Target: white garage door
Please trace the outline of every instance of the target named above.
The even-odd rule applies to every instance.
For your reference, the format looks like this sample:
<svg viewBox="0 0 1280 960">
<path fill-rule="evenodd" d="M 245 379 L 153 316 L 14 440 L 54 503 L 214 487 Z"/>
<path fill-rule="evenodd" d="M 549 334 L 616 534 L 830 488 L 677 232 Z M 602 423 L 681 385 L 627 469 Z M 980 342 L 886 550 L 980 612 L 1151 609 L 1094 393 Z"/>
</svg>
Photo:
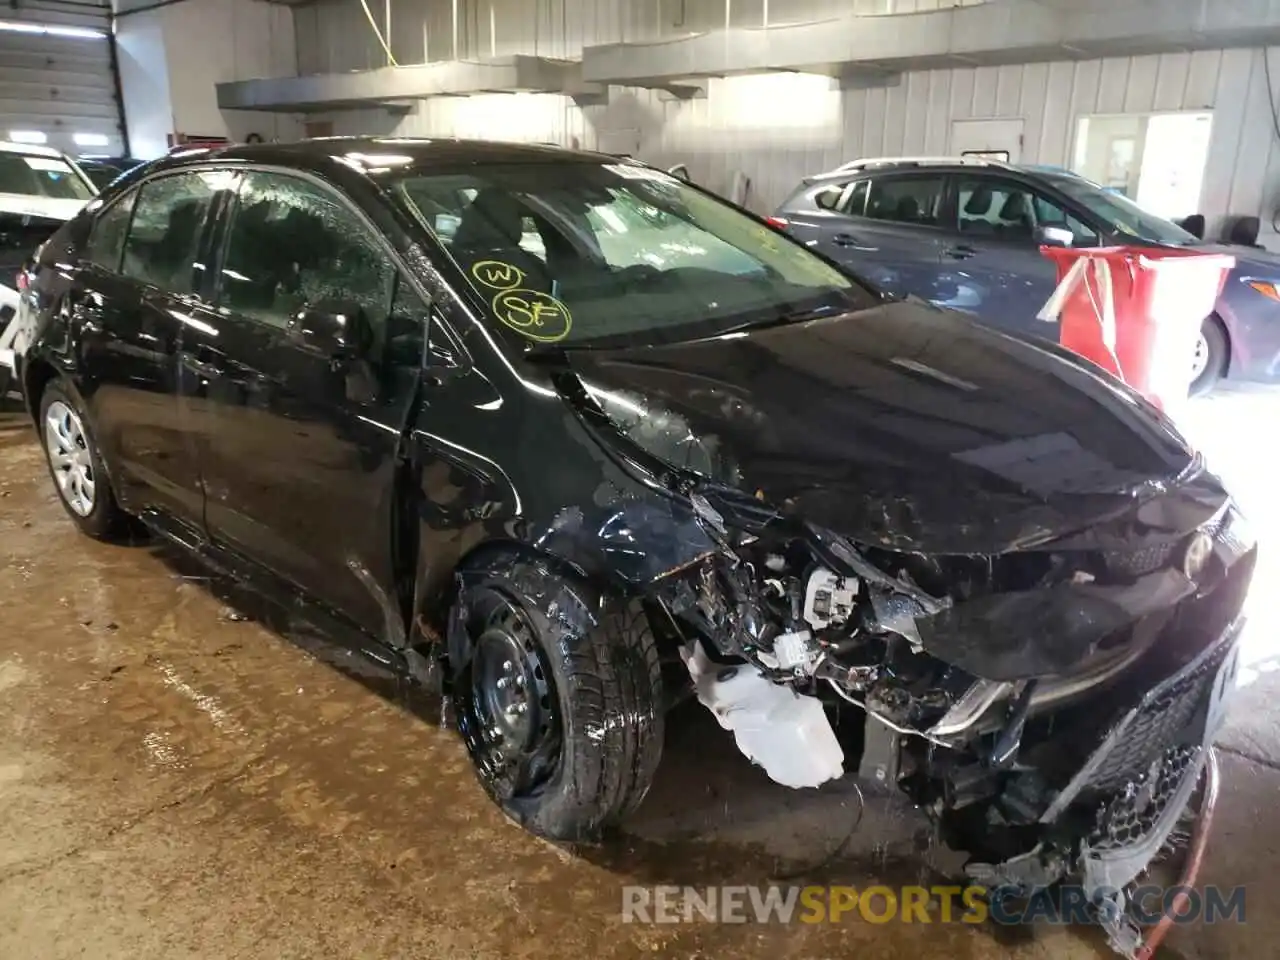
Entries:
<svg viewBox="0 0 1280 960">
<path fill-rule="evenodd" d="M 119 154 L 123 152 L 119 104 L 113 69 L 110 0 L 26 0 L 16 5 L 0 2 L 0 139 L 33 139 L 73 154 Z"/>
</svg>

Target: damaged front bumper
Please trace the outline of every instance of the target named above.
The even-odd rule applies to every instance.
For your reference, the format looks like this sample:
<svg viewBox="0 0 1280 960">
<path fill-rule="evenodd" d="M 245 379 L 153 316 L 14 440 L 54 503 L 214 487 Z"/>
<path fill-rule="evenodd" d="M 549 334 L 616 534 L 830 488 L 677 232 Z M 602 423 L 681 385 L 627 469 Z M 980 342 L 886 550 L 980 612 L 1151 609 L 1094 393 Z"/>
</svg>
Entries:
<svg viewBox="0 0 1280 960">
<path fill-rule="evenodd" d="M 1175 848 L 1175 832 L 1185 825 L 1193 797 L 1212 763 L 1212 745 L 1225 717 L 1224 704 L 1235 685 L 1244 620 L 1241 616 L 1200 656 L 1151 691 L 1117 723 L 1040 820 L 1047 831 L 1067 822 L 1073 805 L 1087 795 L 1100 796 L 1092 829 L 1083 839 L 1073 840 L 1069 829 L 1028 853 L 999 864 L 970 863 L 966 875 L 998 896 L 1030 897 L 1062 881 L 1074 883 L 1095 907 L 1095 915 L 1112 948 L 1125 957 L 1147 956 L 1155 943 L 1143 939 L 1148 933 L 1131 908 L 1130 891 L 1154 863 Z M 1208 821 L 1196 824 L 1197 831 L 1208 831 Z M 1185 874 L 1180 883 L 1189 884 L 1194 878 Z"/>
<path fill-rule="evenodd" d="M 1116 949 L 1132 955 L 1142 932 L 1124 908 L 1127 892 L 1169 846 L 1202 776 L 1236 675 L 1243 606 L 1256 561 L 1256 542 L 1233 502 L 1209 489 L 1201 516 L 1163 543 L 1099 547 L 1105 554 L 1063 554 L 1068 576 L 923 610 L 911 597 L 921 589 L 910 576 L 866 573 L 823 540 L 836 574 L 819 571 L 787 587 L 788 548 L 750 540 L 740 565 L 720 574 L 707 569 L 681 609 L 712 641 L 685 653 L 699 699 L 735 737 L 741 750 L 780 783 L 810 788 L 842 774 L 847 761 L 816 698 L 829 687 L 868 715 L 855 767 L 861 777 L 899 788 L 933 819 L 947 845 L 968 855 L 967 876 L 999 897 L 1027 897 L 1064 882 L 1111 907 L 1097 913 Z M 752 569 L 762 569 L 774 595 L 796 612 L 784 633 L 764 634 L 748 586 Z M 861 627 L 828 629 L 823 619 L 862 600 Z M 886 615 L 881 589 L 899 584 L 907 618 Z"/>
</svg>

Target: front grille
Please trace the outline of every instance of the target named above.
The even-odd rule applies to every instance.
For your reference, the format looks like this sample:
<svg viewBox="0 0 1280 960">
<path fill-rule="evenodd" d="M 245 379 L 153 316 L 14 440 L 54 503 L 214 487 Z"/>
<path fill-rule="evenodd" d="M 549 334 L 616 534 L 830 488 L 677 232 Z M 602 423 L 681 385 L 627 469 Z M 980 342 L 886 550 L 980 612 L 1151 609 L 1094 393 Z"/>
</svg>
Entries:
<svg viewBox="0 0 1280 960">
<path fill-rule="evenodd" d="M 1102 558 L 1107 572 L 1115 576 L 1130 578 L 1140 577 L 1162 569 L 1168 566 L 1179 544 L 1175 541 L 1156 544 L 1135 551 L 1102 551 Z"/>
<path fill-rule="evenodd" d="M 1087 789 L 1107 792 L 1119 789 L 1135 778 L 1144 775 L 1172 745 L 1199 744 L 1203 719 L 1218 672 L 1234 644 L 1233 638 L 1219 643 L 1207 653 L 1155 688 L 1142 700 L 1119 736 L 1111 738 L 1110 747 L 1091 772 L 1087 784 Z"/>
<path fill-rule="evenodd" d="M 1066 722 L 1063 727 L 1092 745 L 1085 760 L 1071 748 L 1070 738 L 1059 747 L 1059 770 L 1066 766 L 1074 770 L 1041 819 L 1051 823 L 1075 803 L 1084 802 L 1094 809 L 1126 794 L 1132 784 L 1143 784 L 1176 751 L 1203 748 L 1217 685 L 1225 663 L 1237 646 L 1242 620 L 1218 636 L 1217 641 L 1172 671 L 1165 680 L 1138 698 L 1135 705 L 1099 725 L 1098 720 L 1107 715 L 1096 701 L 1083 703 L 1072 712 L 1058 717 Z M 1176 650 L 1179 637 L 1175 632 L 1152 650 L 1151 657 Z M 1139 679 L 1151 663 L 1143 660 L 1133 668 L 1134 679 Z M 1220 703 L 1212 715 L 1215 725 L 1220 719 Z M 1124 700 L 1123 688 L 1111 691 Z"/>
<path fill-rule="evenodd" d="M 1193 533 L 1179 539 L 1151 544 L 1136 550 L 1117 550 L 1101 551 L 1100 555 L 1105 569 L 1110 575 L 1123 578 L 1137 578 L 1166 568 L 1171 565 L 1196 533 L 1205 533 L 1216 539 L 1222 532 L 1225 521 L 1225 511 Z"/>
<path fill-rule="evenodd" d="M 1184 780 L 1197 765 L 1203 751 L 1200 746 L 1182 745 L 1166 749 L 1143 775 L 1125 785 L 1124 789 L 1099 808 L 1094 830 L 1088 845 L 1095 850 L 1120 849 L 1136 844 L 1152 832 L 1176 796 Z"/>
<path fill-rule="evenodd" d="M 1226 512 L 1224 511 L 1192 533 L 1175 540 L 1167 540 L 1135 550 L 1101 550 L 1102 565 L 1110 575 L 1128 580 L 1162 570 L 1174 563 L 1194 535 L 1204 532 L 1216 540 L 1221 534 L 1226 522 Z"/>
</svg>

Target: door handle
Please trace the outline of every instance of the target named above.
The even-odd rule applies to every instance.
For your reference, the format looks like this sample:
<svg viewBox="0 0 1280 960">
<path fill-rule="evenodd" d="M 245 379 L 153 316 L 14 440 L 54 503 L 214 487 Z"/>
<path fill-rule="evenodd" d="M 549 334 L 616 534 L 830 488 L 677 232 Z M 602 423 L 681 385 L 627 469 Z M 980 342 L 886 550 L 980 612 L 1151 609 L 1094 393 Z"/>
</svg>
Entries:
<svg viewBox="0 0 1280 960">
<path fill-rule="evenodd" d="M 81 332 L 92 335 L 103 332 L 102 317 L 102 311 L 91 295 L 82 296 L 69 291 L 64 297 L 60 306 L 60 313 L 64 319 L 79 324 Z"/>
<path fill-rule="evenodd" d="M 945 255 L 953 259 L 961 260 L 970 258 L 978 254 L 979 251 L 974 247 L 967 245 L 957 245 L 945 249 Z"/>
<path fill-rule="evenodd" d="M 185 368 L 198 376 L 208 379 L 221 377 L 223 373 L 222 369 L 215 363 L 208 360 L 189 351 L 183 350 L 182 355 L 182 363 Z M 202 349 L 201 354 L 206 354 Z"/>
<path fill-rule="evenodd" d="M 834 244 L 843 248 L 865 252 L 874 252 L 878 250 L 878 247 L 865 245 L 856 237 L 847 233 L 841 233 L 836 235 L 832 238 Z"/>
</svg>

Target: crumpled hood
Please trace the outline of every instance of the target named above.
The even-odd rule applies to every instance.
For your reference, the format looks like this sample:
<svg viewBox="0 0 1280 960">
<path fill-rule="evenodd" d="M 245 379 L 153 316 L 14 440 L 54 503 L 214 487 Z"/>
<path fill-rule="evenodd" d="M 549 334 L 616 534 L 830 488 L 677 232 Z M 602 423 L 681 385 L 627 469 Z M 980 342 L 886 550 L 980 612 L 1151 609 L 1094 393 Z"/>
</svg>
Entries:
<svg viewBox="0 0 1280 960">
<path fill-rule="evenodd" d="M 704 473 L 861 543 L 932 553 L 991 553 L 1034 545 L 1132 511 L 1136 504 L 1164 490 L 1193 466 L 1194 454 L 1167 421 L 1106 378 L 1048 350 L 977 325 L 962 316 L 907 300 L 836 318 L 789 324 L 690 343 L 614 350 L 568 350 L 570 366 L 613 420 L 649 452 Z"/>
</svg>

